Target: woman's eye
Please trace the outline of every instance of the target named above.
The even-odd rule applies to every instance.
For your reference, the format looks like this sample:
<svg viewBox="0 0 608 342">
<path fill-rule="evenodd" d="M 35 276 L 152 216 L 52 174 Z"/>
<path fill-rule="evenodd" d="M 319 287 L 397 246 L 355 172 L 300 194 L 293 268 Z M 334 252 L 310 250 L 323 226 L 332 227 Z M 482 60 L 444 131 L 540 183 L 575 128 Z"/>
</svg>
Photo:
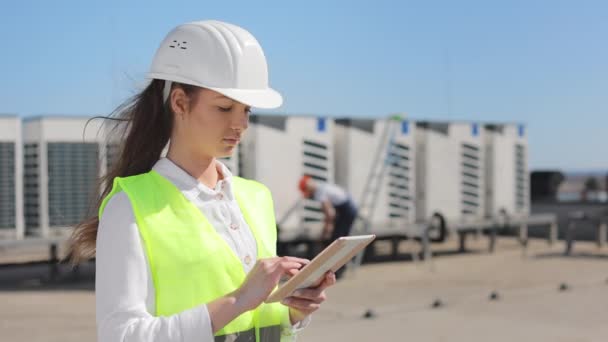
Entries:
<svg viewBox="0 0 608 342">
<path fill-rule="evenodd" d="M 232 107 L 224 107 L 218 106 L 217 108 L 222 112 L 230 112 L 232 109 Z"/>
</svg>

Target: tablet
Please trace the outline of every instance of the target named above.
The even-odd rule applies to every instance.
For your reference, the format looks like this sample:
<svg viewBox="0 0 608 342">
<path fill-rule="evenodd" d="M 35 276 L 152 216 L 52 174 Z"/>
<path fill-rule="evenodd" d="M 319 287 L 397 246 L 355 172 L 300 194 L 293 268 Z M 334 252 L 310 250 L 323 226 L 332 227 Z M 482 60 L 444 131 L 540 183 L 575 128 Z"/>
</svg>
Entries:
<svg viewBox="0 0 608 342">
<path fill-rule="evenodd" d="M 308 264 L 301 269 L 298 273 L 283 284 L 270 295 L 265 301 L 267 303 L 278 302 L 289 296 L 296 290 L 313 286 L 318 283 L 325 274 L 330 270 L 335 272 L 375 239 L 375 235 L 361 235 L 357 236 L 340 237 L 333 242 L 319 254 Z"/>
</svg>

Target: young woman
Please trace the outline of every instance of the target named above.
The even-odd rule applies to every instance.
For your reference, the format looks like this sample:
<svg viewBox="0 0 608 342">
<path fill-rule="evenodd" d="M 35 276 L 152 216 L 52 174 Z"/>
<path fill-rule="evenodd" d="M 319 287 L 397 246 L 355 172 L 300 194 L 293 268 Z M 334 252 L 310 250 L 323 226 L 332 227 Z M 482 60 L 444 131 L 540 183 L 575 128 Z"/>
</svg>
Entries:
<svg viewBox="0 0 608 342">
<path fill-rule="evenodd" d="M 96 294 L 98 338 L 99 342 L 120 341 L 276 341 L 293 339 L 296 331 L 306 326 L 310 316 L 326 298 L 324 290 L 335 283 L 335 275 L 330 273 L 315 287 L 297 291 L 282 303 L 268 304 L 263 303 L 282 277 L 294 275 L 309 261 L 293 257 L 276 257 L 276 230 L 272 200 L 269 190 L 260 183 L 236 177 L 217 158 L 231 155 L 247 128 L 250 107 L 273 108 L 282 105 L 281 95 L 269 88 L 266 59 L 259 44 L 249 32 L 237 26 L 217 21 L 202 21 L 180 25 L 168 34 L 156 52 L 149 75 L 152 81 L 142 92 L 117 110 L 114 115 L 128 124 L 119 160 L 107 176 L 98 214 L 77 226 L 72 237 L 72 254 L 78 261 L 96 254 Z M 169 147 L 165 159 L 160 154 L 168 142 Z"/>
</svg>

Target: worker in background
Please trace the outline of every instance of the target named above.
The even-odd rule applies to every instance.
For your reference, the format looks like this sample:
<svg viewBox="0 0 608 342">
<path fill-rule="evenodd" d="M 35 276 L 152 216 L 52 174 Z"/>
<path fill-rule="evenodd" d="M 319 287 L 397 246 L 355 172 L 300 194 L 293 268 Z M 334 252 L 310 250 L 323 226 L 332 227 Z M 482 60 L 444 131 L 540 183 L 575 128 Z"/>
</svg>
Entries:
<svg viewBox="0 0 608 342">
<path fill-rule="evenodd" d="M 315 181 L 310 176 L 306 175 L 301 178 L 299 185 L 299 189 L 304 197 L 316 201 L 321 202 L 324 215 L 324 222 L 321 239 L 329 244 L 340 237 L 349 235 L 354 221 L 357 215 L 357 209 L 351 197 L 347 191 L 335 184 Z M 344 270 L 342 267 L 336 274 L 337 279 L 341 277 Z"/>
</svg>

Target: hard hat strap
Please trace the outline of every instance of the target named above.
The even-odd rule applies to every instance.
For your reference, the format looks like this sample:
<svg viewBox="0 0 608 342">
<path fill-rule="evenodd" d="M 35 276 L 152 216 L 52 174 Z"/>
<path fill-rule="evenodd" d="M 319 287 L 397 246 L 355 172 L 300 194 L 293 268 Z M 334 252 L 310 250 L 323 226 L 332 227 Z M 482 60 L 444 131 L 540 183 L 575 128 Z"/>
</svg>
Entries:
<svg viewBox="0 0 608 342">
<path fill-rule="evenodd" d="M 163 94 L 163 104 L 166 103 L 169 97 L 171 89 L 172 83 L 171 81 L 167 80 L 166 79 L 164 83 Z"/>
</svg>

